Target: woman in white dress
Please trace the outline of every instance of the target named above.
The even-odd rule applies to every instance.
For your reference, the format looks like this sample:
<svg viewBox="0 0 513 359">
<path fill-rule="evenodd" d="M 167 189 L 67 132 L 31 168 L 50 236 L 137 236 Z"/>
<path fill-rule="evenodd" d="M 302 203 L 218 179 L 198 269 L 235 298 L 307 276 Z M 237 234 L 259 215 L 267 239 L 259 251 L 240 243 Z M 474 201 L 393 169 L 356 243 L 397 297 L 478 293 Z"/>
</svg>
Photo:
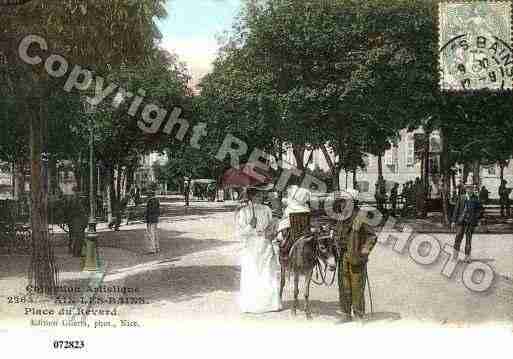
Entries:
<svg viewBox="0 0 513 359">
<path fill-rule="evenodd" d="M 257 198 L 258 190 L 251 186 L 247 191 L 247 204 L 236 212 L 236 235 L 242 246 L 241 261 L 240 308 L 243 313 L 261 313 L 281 310 L 281 302 L 279 293 L 280 281 L 280 268 L 278 256 L 273 246 L 271 237 L 272 227 L 272 212 L 270 208 L 260 203 Z"/>
</svg>

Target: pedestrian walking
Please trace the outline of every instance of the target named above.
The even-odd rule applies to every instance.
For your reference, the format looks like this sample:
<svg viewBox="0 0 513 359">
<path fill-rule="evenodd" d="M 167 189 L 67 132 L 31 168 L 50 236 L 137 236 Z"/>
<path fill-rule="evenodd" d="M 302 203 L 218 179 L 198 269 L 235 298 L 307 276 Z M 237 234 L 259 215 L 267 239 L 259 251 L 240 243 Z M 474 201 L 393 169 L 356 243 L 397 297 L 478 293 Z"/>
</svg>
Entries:
<svg viewBox="0 0 513 359">
<path fill-rule="evenodd" d="M 454 250 L 453 257 L 457 259 L 463 238 L 465 235 L 465 262 L 471 262 L 471 254 L 472 238 L 475 228 L 479 223 L 482 216 L 482 207 L 479 201 L 478 194 L 478 187 L 474 186 L 468 185 L 462 188 L 451 218 L 451 228 L 456 227 L 456 234 L 454 242 Z"/>
<path fill-rule="evenodd" d="M 489 193 L 490 193 L 486 187 L 484 186 L 482 186 L 482 187 L 479 194 L 479 199 L 481 203 L 483 206 L 488 203 L 489 197 Z"/>
<path fill-rule="evenodd" d="M 88 223 L 88 218 L 86 209 L 84 207 L 83 202 L 79 195 L 75 195 L 71 201 L 70 206 L 67 210 L 69 211 L 67 223 L 69 231 L 69 240 L 70 238 L 69 247 L 70 251 L 74 257 L 80 257 L 83 247 L 85 243 L 85 231 L 87 227 Z"/>
<path fill-rule="evenodd" d="M 155 254 L 161 251 L 160 250 L 158 231 L 158 226 L 160 214 L 160 204 L 158 199 L 155 195 L 155 191 L 152 191 L 149 198 L 147 202 L 146 209 L 145 217 L 147 226 L 146 233 L 147 238 L 150 243 L 150 253 Z"/>
<path fill-rule="evenodd" d="M 416 209 L 416 217 L 423 217 L 425 213 L 425 206 L 427 205 L 426 201 L 426 197 L 424 185 L 420 178 L 416 178 L 414 186 L 415 199 Z"/>
<path fill-rule="evenodd" d="M 139 187 L 137 186 L 136 185 L 134 199 L 135 205 L 136 207 L 140 204 L 141 200 L 141 191 Z"/>
<path fill-rule="evenodd" d="M 398 192 L 399 184 L 397 183 L 395 183 L 390 192 L 390 199 L 392 211 L 392 216 L 396 216 L 397 203 L 398 197 Z"/>
<path fill-rule="evenodd" d="M 386 189 L 385 182 L 383 178 L 379 178 L 375 185 L 375 201 L 376 199 L 377 208 L 379 212 L 384 213 L 385 209 L 386 195 Z"/>
<path fill-rule="evenodd" d="M 405 217 L 409 215 L 411 204 L 412 206 L 411 195 L 411 183 L 412 182 L 408 181 L 407 182 L 403 184 L 402 193 L 401 191 L 401 196 L 403 199 L 403 207 L 401 213 L 402 216 Z"/>
<path fill-rule="evenodd" d="M 189 207 L 190 195 L 191 188 L 190 187 L 190 182 L 189 178 L 185 178 L 184 184 L 184 188 L 185 206 L 188 207 Z"/>
<path fill-rule="evenodd" d="M 509 197 L 512 189 L 507 187 L 507 182 L 506 180 L 502 180 L 501 184 L 498 191 L 499 196 L 500 200 L 500 209 L 501 217 L 505 217 L 505 215 L 508 219 L 511 215 L 510 205 L 510 201 Z"/>
</svg>

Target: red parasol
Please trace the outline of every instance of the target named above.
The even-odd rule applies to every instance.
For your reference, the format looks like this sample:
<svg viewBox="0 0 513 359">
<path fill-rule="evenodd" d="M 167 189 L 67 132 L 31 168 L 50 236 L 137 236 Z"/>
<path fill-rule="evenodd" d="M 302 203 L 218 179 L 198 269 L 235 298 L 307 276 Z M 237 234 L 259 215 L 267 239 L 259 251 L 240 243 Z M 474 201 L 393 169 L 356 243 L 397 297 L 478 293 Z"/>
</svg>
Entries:
<svg viewBox="0 0 513 359">
<path fill-rule="evenodd" d="M 225 171 L 223 178 L 223 187 L 243 187 L 260 185 L 272 183 L 272 179 L 269 174 L 265 172 L 262 168 L 258 167 L 254 164 L 250 163 L 246 163 L 238 168 L 231 168 Z"/>
</svg>

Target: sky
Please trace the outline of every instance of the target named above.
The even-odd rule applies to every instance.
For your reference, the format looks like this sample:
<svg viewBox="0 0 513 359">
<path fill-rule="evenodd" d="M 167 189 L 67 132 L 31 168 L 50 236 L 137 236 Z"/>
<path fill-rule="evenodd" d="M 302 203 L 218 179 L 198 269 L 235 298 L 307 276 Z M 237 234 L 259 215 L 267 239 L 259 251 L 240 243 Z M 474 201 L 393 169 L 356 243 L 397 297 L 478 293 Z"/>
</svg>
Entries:
<svg viewBox="0 0 513 359">
<path fill-rule="evenodd" d="M 163 36 L 162 47 L 171 52 L 176 53 L 181 61 L 186 63 L 193 79 L 193 85 L 197 83 L 200 78 L 210 71 L 218 48 L 217 36 L 230 29 L 240 8 L 240 0 L 167 0 L 166 6 L 169 17 L 157 23 Z"/>
</svg>

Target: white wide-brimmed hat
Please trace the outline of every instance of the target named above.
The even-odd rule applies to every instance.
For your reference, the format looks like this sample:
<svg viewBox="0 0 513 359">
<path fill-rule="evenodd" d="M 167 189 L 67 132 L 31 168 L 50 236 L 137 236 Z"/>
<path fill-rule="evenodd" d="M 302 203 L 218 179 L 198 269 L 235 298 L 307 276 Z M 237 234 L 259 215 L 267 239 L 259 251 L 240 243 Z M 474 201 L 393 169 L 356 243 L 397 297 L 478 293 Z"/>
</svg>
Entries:
<svg viewBox="0 0 513 359">
<path fill-rule="evenodd" d="M 287 190 L 287 201 L 291 202 L 295 202 L 298 204 L 305 204 L 309 201 L 311 200 L 311 193 L 308 189 L 300 187 L 296 185 L 291 185 Z"/>
</svg>

